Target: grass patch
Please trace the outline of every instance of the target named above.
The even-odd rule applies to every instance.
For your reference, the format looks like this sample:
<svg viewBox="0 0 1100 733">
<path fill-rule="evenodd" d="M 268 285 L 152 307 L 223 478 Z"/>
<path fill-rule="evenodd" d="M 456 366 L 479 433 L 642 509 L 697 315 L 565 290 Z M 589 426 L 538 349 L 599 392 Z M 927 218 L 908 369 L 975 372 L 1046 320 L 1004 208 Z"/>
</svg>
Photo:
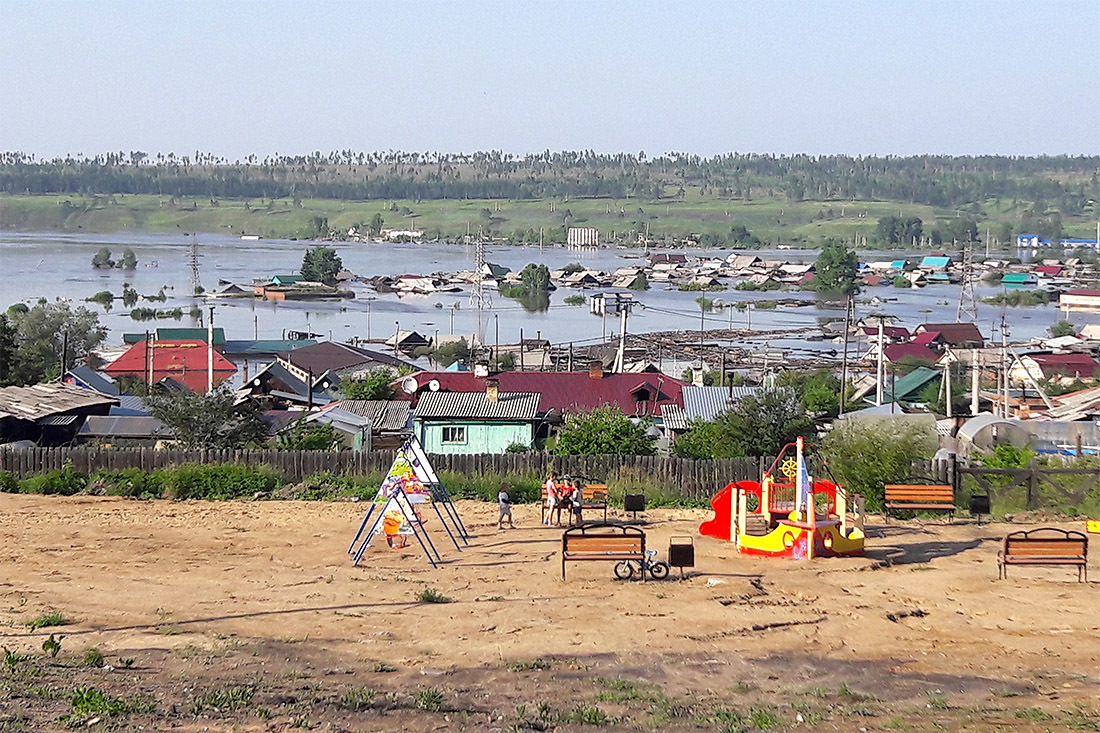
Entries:
<svg viewBox="0 0 1100 733">
<path fill-rule="evenodd" d="M 781 718 L 773 712 L 762 708 L 755 708 L 750 711 L 749 719 L 754 728 L 761 730 L 766 730 L 781 727 L 783 723 Z"/>
<path fill-rule="evenodd" d="M 438 712 L 442 710 L 444 699 L 443 693 L 437 689 L 433 688 L 423 690 L 419 691 L 415 697 L 415 705 L 417 709 L 429 712 Z"/>
<path fill-rule="evenodd" d="M 357 688 L 359 689 L 348 690 L 341 694 L 339 698 L 339 705 L 345 709 L 353 711 L 360 711 L 369 709 L 372 706 L 376 696 L 375 690 L 368 688 Z"/>
<path fill-rule="evenodd" d="M 372 669 L 375 673 L 389 673 L 397 671 L 396 667 L 385 662 L 377 662 Z"/>
<path fill-rule="evenodd" d="M 452 602 L 452 599 L 435 590 L 436 589 L 427 588 L 420 591 L 416 594 L 417 603 L 430 604 L 443 604 Z"/>
<path fill-rule="evenodd" d="M 605 713 L 598 706 L 576 706 L 571 710 L 559 717 L 559 721 L 563 724 L 570 724 L 586 726 L 606 726 L 615 723 L 615 719 Z"/>
<path fill-rule="evenodd" d="M 59 612 L 54 611 L 39 616 L 27 623 L 27 627 L 32 630 L 37 630 L 42 628 L 62 626 L 71 623 Z"/>
<path fill-rule="evenodd" d="M 206 714 L 221 714 L 246 708 L 251 704 L 256 690 L 251 687 L 241 686 L 229 687 L 231 688 L 210 690 L 195 697 L 192 702 L 192 712 L 197 715 Z"/>
<path fill-rule="evenodd" d="M 81 664 L 86 667 L 98 669 L 103 667 L 105 662 L 105 657 L 97 648 L 91 647 L 84 652 Z"/>
<path fill-rule="evenodd" d="M 1033 721 L 1046 721 L 1053 720 L 1054 716 L 1039 708 L 1032 708 L 1017 710 L 1014 715 L 1017 719 L 1021 719 Z"/>
<path fill-rule="evenodd" d="M 140 697 L 125 698 L 117 697 L 107 694 L 93 687 L 79 687 L 73 691 L 71 699 L 72 714 L 66 718 L 70 721 L 81 720 L 95 716 L 110 717 L 135 713 L 147 713 L 154 712 L 155 708 L 152 702 Z"/>
<path fill-rule="evenodd" d="M 536 659 L 524 661 L 516 661 L 509 663 L 508 670 L 514 672 L 520 672 L 542 670 L 550 669 L 551 665 L 548 661 L 541 658 Z"/>
<path fill-rule="evenodd" d="M 928 708 L 936 710 L 946 710 L 950 708 L 947 701 L 942 695 L 934 694 L 929 694 L 926 706 Z"/>
</svg>

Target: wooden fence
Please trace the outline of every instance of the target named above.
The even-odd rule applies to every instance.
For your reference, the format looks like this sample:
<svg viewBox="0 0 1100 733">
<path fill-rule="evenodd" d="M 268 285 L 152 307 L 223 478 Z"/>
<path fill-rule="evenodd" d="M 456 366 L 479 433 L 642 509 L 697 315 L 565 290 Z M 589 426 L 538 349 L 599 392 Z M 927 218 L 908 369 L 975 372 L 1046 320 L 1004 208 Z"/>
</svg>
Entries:
<svg viewBox="0 0 1100 733">
<path fill-rule="evenodd" d="M 661 485 L 670 494 L 695 499 L 710 497 L 730 481 L 758 479 L 772 459 L 747 458 L 698 461 L 669 457 L 621 456 L 558 456 L 541 453 L 431 455 L 432 466 L 439 472 L 449 471 L 468 476 L 486 474 L 543 477 L 552 469 L 563 475 L 577 475 L 627 486 Z M 130 468 L 151 471 L 185 463 L 234 463 L 269 466 L 292 482 L 322 472 L 357 475 L 384 472 L 390 468 L 395 451 L 362 452 L 242 450 L 237 451 L 159 450 L 148 448 L 114 448 L 76 447 L 57 448 L 0 449 L 0 471 L 7 471 L 19 479 L 61 468 L 68 463 L 82 473 Z"/>
<path fill-rule="evenodd" d="M 1100 507 L 1100 469 L 1084 469 L 1040 467 L 1033 465 L 1025 468 L 958 467 L 957 472 L 959 482 L 957 494 L 981 493 L 989 495 L 996 511 L 1023 510 L 1041 510 L 1064 511 L 1069 508 L 1088 509 Z M 966 497 L 961 497 L 960 501 L 967 501 Z"/>
</svg>

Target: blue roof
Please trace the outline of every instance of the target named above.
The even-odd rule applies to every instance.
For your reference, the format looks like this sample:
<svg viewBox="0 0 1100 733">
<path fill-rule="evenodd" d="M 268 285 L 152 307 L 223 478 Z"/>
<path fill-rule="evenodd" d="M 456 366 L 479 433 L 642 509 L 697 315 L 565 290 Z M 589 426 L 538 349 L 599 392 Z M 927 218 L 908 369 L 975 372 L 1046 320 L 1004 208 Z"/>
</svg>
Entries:
<svg viewBox="0 0 1100 733">
<path fill-rule="evenodd" d="M 1007 273 L 1002 278 L 1002 283 L 1009 284 L 1025 284 L 1034 282 L 1038 279 L 1033 273 Z"/>
<path fill-rule="evenodd" d="M 932 255 L 923 257 L 921 264 L 922 267 L 947 267 L 950 263 L 950 257 L 946 256 L 930 256 Z"/>
<path fill-rule="evenodd" d="M 898 259 L 891 262 L 891 268 L 896 269 L 904 269 L 907 264 L 907 260 L 903 259 Z"/>
</svg>

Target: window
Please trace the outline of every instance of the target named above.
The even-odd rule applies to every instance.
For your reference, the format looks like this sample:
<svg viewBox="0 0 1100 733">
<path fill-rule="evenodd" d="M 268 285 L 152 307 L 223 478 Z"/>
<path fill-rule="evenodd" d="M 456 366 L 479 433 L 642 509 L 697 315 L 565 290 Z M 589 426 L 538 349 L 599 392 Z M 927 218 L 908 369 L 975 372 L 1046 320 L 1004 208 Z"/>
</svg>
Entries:
<svg viewBox="0 0 1100 733">
<path fill-rule="evenodd" d="M 462 426 L 446 426 L 442 428 L 442 442 L 445 444 L 457 444 L 466 443 L 466 427 Z"/>
</svg>

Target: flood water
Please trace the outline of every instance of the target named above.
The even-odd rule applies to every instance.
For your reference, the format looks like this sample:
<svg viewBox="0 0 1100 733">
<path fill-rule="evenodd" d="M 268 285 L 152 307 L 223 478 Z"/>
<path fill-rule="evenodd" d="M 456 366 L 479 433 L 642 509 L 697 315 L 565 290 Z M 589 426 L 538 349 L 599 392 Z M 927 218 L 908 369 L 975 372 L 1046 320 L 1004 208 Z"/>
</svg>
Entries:
<svg viewBox="0 0 1100 733">
<path fill-rule="evenodd" d="M 247 242 L 233 236 L 212 234 L 190 236 L 143 233 L 92 234 L 0 232 L 0 305 L 65 297 L 77 304 L 103 289 L 120 296 L 125 281 L 142 294 L 155 294 L 164 286 L 169 299 L 166 303 L 138 303 L 161 309 L 183 308 L 183 320 L 134 321 L 119 300 L 109 312 L 98 304 L 88 303 L 110 330 L 109 343 L 120 343 L 123 332 L 142 332 L 155 326 L 200 325 L 186 314 L 193 305 L 215 305 L 215 321 L 230 339 L 281 338 L 287 330 L 310 331 L 338 340 L 385 338 L 398 328 L 416 330 L 426 335 L 475 333 L 478 316 L 468 291 L 419 297 L 376 293 L 366 284 L 352 283 L 355 299 L 329 303 L 266 302 L 258 300 L 202 299 L 189 297 L 191 277 L 189 258 L 193 238 L 199 243 L 201 284 L 208 290 L 219 290 L 219 280 L 247 285 L 254 279 L 298 272 L 308 242 L 267 239 Z M 563 298 L 581 292 L 588 295 L 598 291 L 560 288 L 551 294 L 549 309 L 535 313 L 490 289 L 492 305 L 483 315 L 484 342 L 516 343 L 521 331 L 526 339 L 540 335 L 556 343 L 593 344 L 619 329 L 617 321 L 590 314 L 588 307 L 564 305 Z M 345 267 L 360 276 L 453 272 L 474 268 L 474 247 L 440 244 L 334 243 Z M 752 328 L 768 331 L 816 326 L 824 318 L 843 318 L 843 308 L 816 302 L 814 293 L 790 292 L 727 292 L 705 294 L 729 302 L 795 298 L 815 303 L 807 307 L 744 311 L 716 311 L 702 317 L 705 328 L 745 327 L 750 317 Z M 890 287 L 864 288 L 859 297 L 857 316 L 884 313 L 910 329 L 924 322 L 955 322 L 960 287 L 932 284 L 920 290 L 901 290 Z M 631 313 L 628 328 L 633 333 L 669 330 L 697 331 L 702 323 L 695 292 L 680 292 L 657 283 L 651 290 L 633 294 L 643 306 Z M 574 261 L 604 272 L 641 262 L 639 250 L 569 251 L 560 247 L 487 246 L 486 260 L 518 270 L 528 263 L 544 263 L 552 270 Z M 1041 337 L 1061 316 L 1054 305 L 1044 307 L 1007 309 L 1009 335 L 1016 342 Z M 108 247 L 117 261 L 127 247 L 135 251 L 139 264 L 135 271 L 97 270 L 89 264 L 100 247 Z M 1000 307 L 979 305 L 979 326 L 986 338 L 999 337 Z M 814 261 L 817 251 L 753 251 L 767 260 Z M 833 343 L 778 338 L 769 343 L 780 348 L 817 350 L 835 348 Z M 860 254 L 867 261 L 920 256 L 914 252 L 877 251 Z M 976 286 L 979 299 L 1000 292 L 1000 287 Z M 730 255 L 730 251 L 691 250 L 688 255 Z M 875 296 L 883 301 L 874 305 L 863 302 Z"/>
</svg>

